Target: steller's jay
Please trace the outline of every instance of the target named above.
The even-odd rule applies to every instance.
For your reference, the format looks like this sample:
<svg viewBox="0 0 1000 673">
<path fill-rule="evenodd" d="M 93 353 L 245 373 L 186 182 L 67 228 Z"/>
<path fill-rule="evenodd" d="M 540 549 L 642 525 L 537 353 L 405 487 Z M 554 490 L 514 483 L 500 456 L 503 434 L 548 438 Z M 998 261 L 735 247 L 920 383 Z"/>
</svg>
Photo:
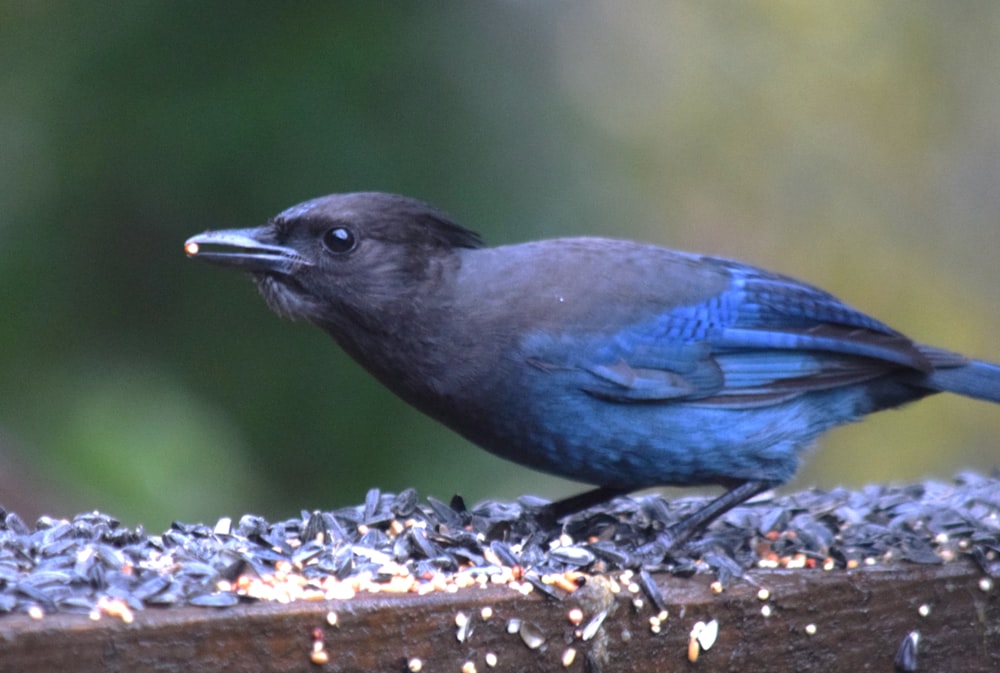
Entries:
<svg viewBox="0 0 1000 673">
<path fill-rule="evenodd" d="M 1000 366 L 920 344 L 809 284 L 734 261 L 621 240 L 567 238 L 488 248 L 478 236 L 420 201 L 388 193 L 333 194 L 293 206 L 260 228 L 206 232 L 184 243 L 188 256 L 251 273 L 270 308 L 285 317 L 310 321 L 327 331 L 347 353 L 402 399 L 489 451 L 518 463 L 600 487 L 552 505 L 549 514 L 557 517 L 623 493 L 651 486 L 717 484 L 730 490 L 671 529 L 674 547 L 724 511 L 794 475 L 802 449 L 831 427 L 944 390 L 1000 404 Z"/>
</svg>

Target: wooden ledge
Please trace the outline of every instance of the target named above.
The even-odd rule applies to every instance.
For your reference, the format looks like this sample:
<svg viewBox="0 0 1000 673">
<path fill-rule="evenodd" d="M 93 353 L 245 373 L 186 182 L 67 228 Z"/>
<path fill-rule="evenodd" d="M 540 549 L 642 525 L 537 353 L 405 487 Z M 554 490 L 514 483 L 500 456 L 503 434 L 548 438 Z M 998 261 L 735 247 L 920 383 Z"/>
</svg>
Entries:
<svg viewBox="0 0 1000 673">
<path fill-rule="evenodd" d="M 421 596 L 369 594 L 343 601 L 247 604 L 225 609 L 184 607 L 143 610 L 129 623 L 107 616 L 96 622 L 82 615 L 54 614 L 36 620 L 24 615 L 0 616 L 0 671 L 28 673 L 62 670 L 84 673 L 103 671 L 273 671 L 444 671 L 449 673 L 499 671 L 671 671 L 678 670 L 768 672 L 893 671 L 896 652 L 909 632 L 920 632 L 916 671 L 1000 671 L 1000 593 L 973 563 L 964 559 L 939 565 L 898 564 L 845 570 L 756 570 L 718 595 L 711 590 L 712 576 L 655 576 L 670 613 L 654 635 L 650 620 L 658 611 L 642 593 L 614 592 L 609 578 L 596 578 L 562 602 L 535 593 L 525 596 L 501 585 Z M 690 633 L 696 621 L 718 620 L 718 640 L 693 663 L 689 662 Z M 608 616 L 586 641 L 578 633 L 605 609 Z M 566 616 L 573 607 L 581 608 L 584 621 L 575 627 Z M 456 614 L 464 613 L 470 621 L 461 641 Z M 329 661 L 319 665 L 310 660 L 314 649 L 322 649 Z M 511 633 L 511 619 L 520 620 L 524 633 Z M 757 594 L 762 587 L 771 593 L 765 601 Z M 336 626 L 329 624 L 328 613 L 336 613 Z M 493 613 L 484 621 L 484 607 Z"/>
</svg>

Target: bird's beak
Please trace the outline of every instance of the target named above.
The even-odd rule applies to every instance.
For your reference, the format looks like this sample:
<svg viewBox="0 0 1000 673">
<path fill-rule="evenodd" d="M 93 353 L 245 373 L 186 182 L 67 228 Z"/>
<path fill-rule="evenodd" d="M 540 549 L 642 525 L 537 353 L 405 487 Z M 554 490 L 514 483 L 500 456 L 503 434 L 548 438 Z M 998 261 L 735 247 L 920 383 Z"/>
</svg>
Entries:
<svg viewBox="0 0 1000 673">
<path fill-rule="evenodd" d="M 193 236 L 184 243 L 184 250 L 189 257 L 254 273 L 269 273 L 290 274 L 304 266 L 311 266 L 312 263 L 292 248 L 265 243 L 260 240 L 266 230 L 262 228 L 212 231 Z"/>
</svg>

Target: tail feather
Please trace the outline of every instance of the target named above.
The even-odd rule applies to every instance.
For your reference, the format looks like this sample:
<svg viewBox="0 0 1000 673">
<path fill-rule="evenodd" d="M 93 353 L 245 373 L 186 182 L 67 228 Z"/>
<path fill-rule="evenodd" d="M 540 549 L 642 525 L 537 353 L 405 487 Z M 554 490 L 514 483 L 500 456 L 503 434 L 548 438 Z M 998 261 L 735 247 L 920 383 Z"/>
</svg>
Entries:
<svg viewBox="0 0 1000 673">
<path fill-rule="evenodd" d="M 990 363 L 982 361 L 969 361 L 962 365 L 941 367 L 921 377 L 920 386 L 935 390 L 950 392 L 982 400 L 1000 404 L 1000 365 Z"/>
</svg>

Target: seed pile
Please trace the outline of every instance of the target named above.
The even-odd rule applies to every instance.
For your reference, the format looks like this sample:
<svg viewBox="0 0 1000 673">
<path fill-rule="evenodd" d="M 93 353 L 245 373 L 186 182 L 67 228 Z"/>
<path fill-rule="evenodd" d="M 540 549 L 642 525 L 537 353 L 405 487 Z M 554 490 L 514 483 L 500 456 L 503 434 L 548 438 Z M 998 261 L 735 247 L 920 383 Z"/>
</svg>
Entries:
<svg viewBox="0 0 1000 673">
<path fill-rule="evenodd" d="M 190 605 L 225 607 L 242 601 L 348 599 L 360 592 L 394 591 L 422 593 L 495 583 L 560 597 L 594 574 L 626 570 L 653 604 L 662 610 L 662 600 L 650 574 L 661 572 L 682 576 L 714 572 L 718 591 L 756 567 L 846 568 L 900 560 L 928 565 L 970 556 L 989 578 L 1000 578 L 1000 477 L 963 474 L 952 483 L 930 482 L 899 487 L 870 486 L 860 490 L 809 491 L 754 502 L 729 512 L 679 551 L 669 552 L 669 526 L 704 504 L 703 498 L 682 498 L 669 503 L 657 495 L 619 498 L 551 525 L 537 515 L 545 502 L 526 497 L 515 503 L 484 502 L 468 509 L 458 496 L 449 504 L 430 498 L 421 503 L 413 489 L 394 494 L 371 490 L 362 505 L 331 511 L 304 512 L 298 518 L 272 523 L 257 515 L 244 515 L 235 525 L 225 518 L 213 526 L 177 523 L 159 536 L 126 527 L 103 513 L 82 514 L 69 521 L 43 517 L 31 528 L 14 513 L 0 510 L 0 613 L 21 612 L 38 618 L 55 611 L 114 616 L 130 622 L 134 611 L 153 606 Z"/>
</svg>

